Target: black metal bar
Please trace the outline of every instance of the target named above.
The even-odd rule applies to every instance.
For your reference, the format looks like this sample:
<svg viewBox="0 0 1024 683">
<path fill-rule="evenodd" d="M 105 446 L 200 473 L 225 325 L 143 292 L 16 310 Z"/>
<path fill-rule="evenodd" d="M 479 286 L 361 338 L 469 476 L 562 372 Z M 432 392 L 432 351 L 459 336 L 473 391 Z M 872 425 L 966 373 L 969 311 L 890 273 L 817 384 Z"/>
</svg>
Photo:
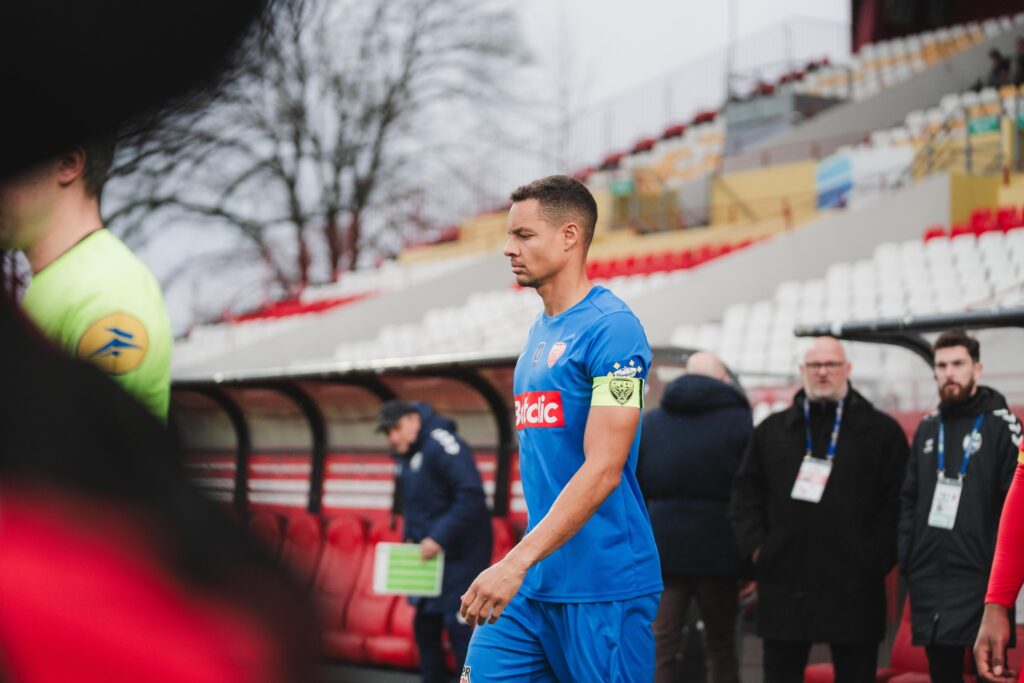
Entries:
<svg viewBox="0 0 1024 683">
<path fill-rule="evenodd" d="M 831 336 L 841 340 L 894 345 L 910 350 L 931 366 L 933 359 L 932 346 L 920 335 L 955 329 L 981 329 L 1015 327 L 1024 327 L 1024 308 L 998 309 L 950 314 L 919 316 L 852 322 L 841 322 L 795 327 L 794 334 L 799 337 Z"/>
<path fill-rule="evenodd" d="M 230 395 L 215 385 L 195 384 L 175 388 L 182 391 L 192 391 L 208 398 L 218 405 L 228 416 L 236 436 L 236 448 L 234 486 L 232 505 L 244 523 L 247 519 L 248 511 L 248 468 L 252 448 L 250 432 L 244 412 Z"/>
<path fill-rule="evenodd" d="M 272 382 L 256 386 L 276 391 L 288 397 L 297 405 L 309 424 L 312 438 L 311 466 L 310 481 L 307 503 L 307 511 L 313 514 L 319 514 L 321 510 L 327 443 L 327 434 L 326 423 L 322 412 L 309 394 L 296 384 L 289 382 Z"/>
<path fill-rule="evenodd" d="M 497 458 L 494 499 L 492 515 L 499 517 L 507 516 L 509 509 L 509 497 L 512 453 L 516 447 L 516 443 L 511 414 L 500 392 L 487 380 L 474 370 L 466 369 L 457 369 L 446 373 L 441 373 L 435 376 L 445 376 L 462 382 L 476 391 L 484 399 L 491 411 L 496 423 L 498 433 Z"/>
<path fill-rule="evenodd" d="M 1024 308 L 996 309 L 960 313 L 902 317 L 859 322 L 839 322 L 795 327 L 794 334 L 801 337 L 820 336 L 832 336 L 838 338 L 847 338 L 851 334 L 876 334 L 909 332 L 918 334 L 945 331 L 951 329 L 977 329 L 1011 327 L 1024 327 Z"/>
</svg>

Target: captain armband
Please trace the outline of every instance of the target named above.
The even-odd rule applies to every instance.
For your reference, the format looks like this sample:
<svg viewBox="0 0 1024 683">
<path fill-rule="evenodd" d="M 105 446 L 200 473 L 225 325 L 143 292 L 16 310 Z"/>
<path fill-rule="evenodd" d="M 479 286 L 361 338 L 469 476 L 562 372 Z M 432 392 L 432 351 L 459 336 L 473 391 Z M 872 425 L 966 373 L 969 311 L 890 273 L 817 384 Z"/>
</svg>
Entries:
<svg viewBox="0 0 1024 683">
<path fill-rule="evenodd" d="M 594 378 L 591 406 L 596 407 L 601 406 L 643 408 L 644 380 L 636 377 L 631 378 L 607 376 Z"/>
</svg>

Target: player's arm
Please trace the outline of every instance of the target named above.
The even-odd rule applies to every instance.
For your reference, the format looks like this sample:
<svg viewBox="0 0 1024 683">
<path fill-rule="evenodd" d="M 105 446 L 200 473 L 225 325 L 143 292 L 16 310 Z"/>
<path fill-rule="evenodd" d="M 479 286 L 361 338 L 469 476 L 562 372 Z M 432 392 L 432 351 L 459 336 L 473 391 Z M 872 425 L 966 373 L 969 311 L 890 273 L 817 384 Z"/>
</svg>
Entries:
<svg viewBox="0 0 1024 683">
<path fill-rule="evenodd" d="M 595 406 L 590 409 L 584 436 L 584 462 L 557 497 L 547 515 L 499 562 L 481 574 L 469 588 L 463 598 L 461 614 L 468 621 L 476 620 L 480 624 L 496 621 L 505 607 L 519 589 L 527 570 L 558 549 L 577 533 L 621 482 L 622 474 L 640 420 L 640 405 L 638 399 L 635 406 Z M 641 386 L 641 380 L 631 380 Z"/>
<path fill-rule="evenodd" d="M 974 649 L 979 676 L 987 680 L 1016 680 L 1016 674 L 1006 668 L 1006 651 L 1010 636 L 1010 613 L 1024 580 L 1024 550 L 1018 542 L 1024 532 L 1024 465 L 1019 465 L 1003 507 L 981 625 Z"/>
</svg>

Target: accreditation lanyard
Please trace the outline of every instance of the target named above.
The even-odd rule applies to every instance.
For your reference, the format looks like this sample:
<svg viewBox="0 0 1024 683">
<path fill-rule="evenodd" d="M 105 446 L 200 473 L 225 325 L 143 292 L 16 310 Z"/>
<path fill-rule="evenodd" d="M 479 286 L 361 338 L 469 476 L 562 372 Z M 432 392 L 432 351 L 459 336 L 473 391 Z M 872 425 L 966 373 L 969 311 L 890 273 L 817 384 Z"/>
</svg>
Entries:
<svg viewBox="0 0 1024 683">
<path fill-rule="evenodd" d="M 975 453 L 978 447 L 980 430 L 984 417 L 984 413 L 978 415 L 973 424 L 968 443 L 965 448 L 958 479 L 962 481 L 966 474 L 970 457 Z M 939 425 L 937 451 L 937 464 L 938 476 L 940 480 L 946 479 L 945 459 L 944 422 L 940 420 Z"/>
<path fill-rule="evenodd" d="M 806 446 L 805 455 L 791 493 L 792 499 L 815 503 L 820 502 L 831 473 L 832 465 L 836 452 L 839 435 L 841 427 L 844 404 L 843 399 L 838 402 L 835 419 L 825 459 L 813 457 L 813 446 L 810 425 L 811 421 L 809 400 L 805 398 L 803 404 L 805 423 Z"/>
<path fill-rule="evenodd" d="M 940 419 L 938 435 L 937 458 L 937 481 L 928 518 L 928 526 L 940 529 L 950 530 L 954 527 L 963 488 L 963 480 L 966 474 L 970 458 L 978 450 L 980 442 L 980 429 L 984 416 L 983 412 L 975 420 L 965 448 L 959 474 L 955 480 L 947 479 L 945 468 L 945 433 L 944 424 Z"/>
</svg>

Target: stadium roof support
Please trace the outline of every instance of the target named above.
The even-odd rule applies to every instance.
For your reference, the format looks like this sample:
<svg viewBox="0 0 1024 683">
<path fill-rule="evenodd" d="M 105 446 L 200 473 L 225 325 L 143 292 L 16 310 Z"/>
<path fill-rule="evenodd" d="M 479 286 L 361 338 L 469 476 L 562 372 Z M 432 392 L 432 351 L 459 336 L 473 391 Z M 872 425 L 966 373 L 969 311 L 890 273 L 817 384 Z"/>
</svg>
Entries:
<svg viewBox="0 0 1024 683">
<path fill-rule="evenodd" d="M 921 335 L 955 329 L 984 329 L 1018 327 L 1024 328 L 1024 308 L 974 311 L 954 314 L 944 314 L 885 319 L 859 322 L 837 322 L 795 327 L 794 334 L 799 337 L 831 336 L 841 340 L 895 345 L 910 350 L 931 366 L 932 360 L 932 347 Z"/>
</svg>

